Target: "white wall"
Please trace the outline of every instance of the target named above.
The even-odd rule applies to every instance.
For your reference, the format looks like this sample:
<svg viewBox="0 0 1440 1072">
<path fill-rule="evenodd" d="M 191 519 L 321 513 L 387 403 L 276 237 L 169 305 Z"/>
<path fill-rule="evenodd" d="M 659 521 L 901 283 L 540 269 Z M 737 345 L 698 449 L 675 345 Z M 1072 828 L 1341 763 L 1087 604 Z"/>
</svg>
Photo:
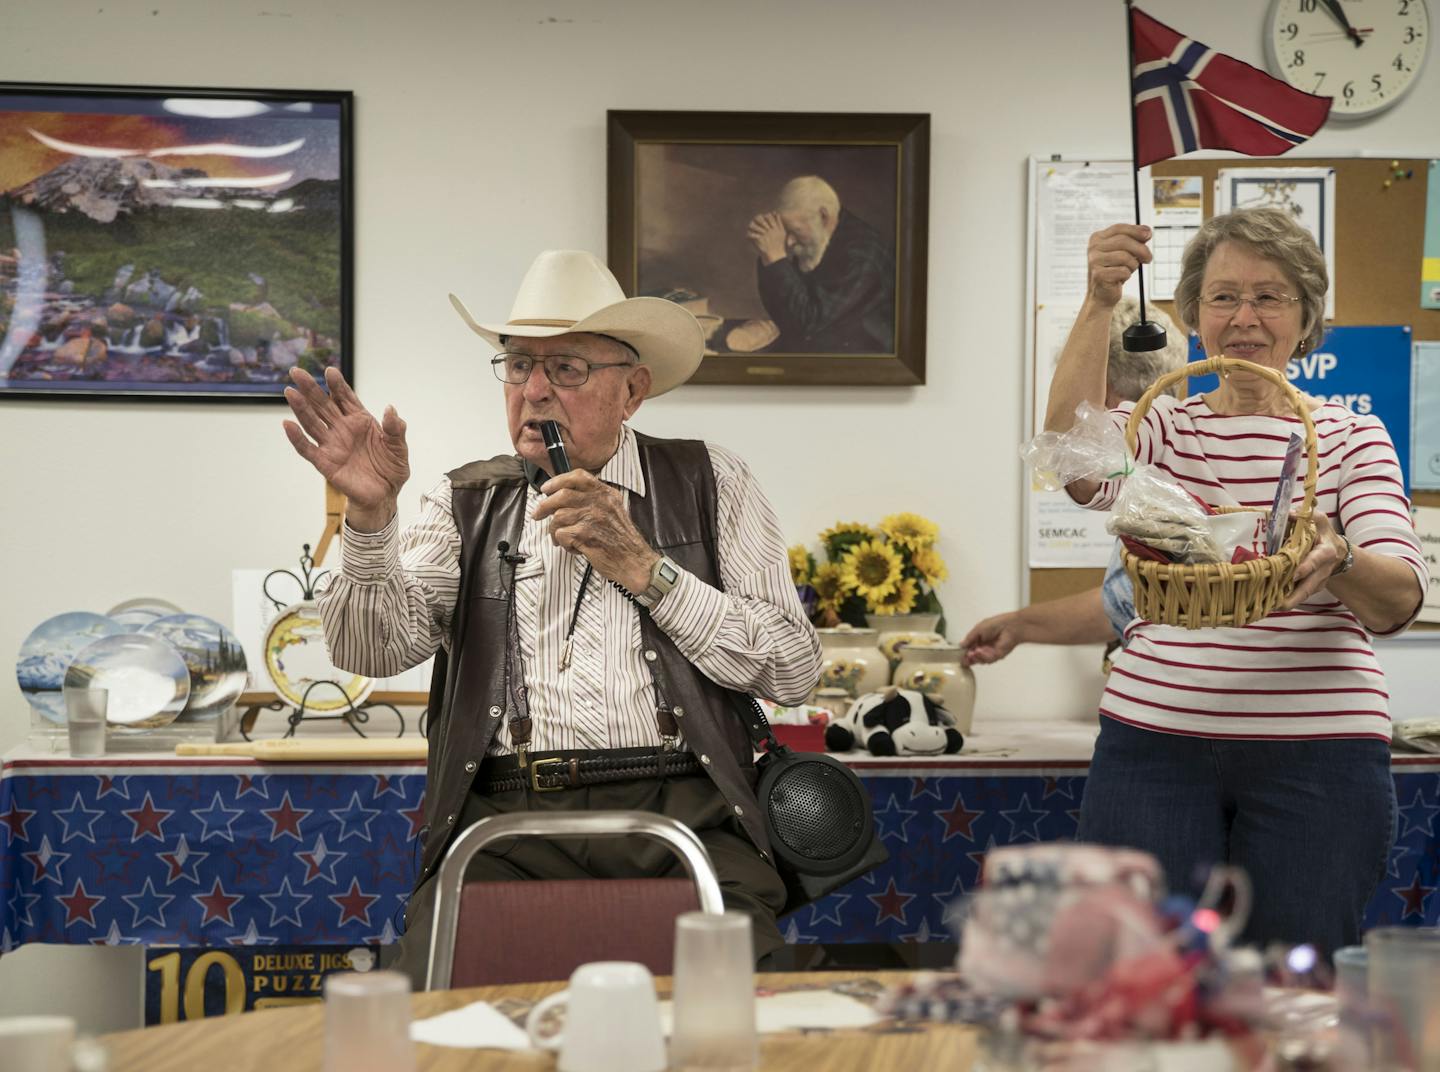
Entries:
<svg viewBox="0 0 1440 1072">
<path fill-rule="evenodd" d="M 845 0 L 454 2 L 7 0 L 0 12 L 0 69 L 8 80 L 354 90 L 356 103 L 356 366 L 360 394 L 375 406 L 392 401 L 410 423 L 414 482 L 405 507 L 445 468 L 506 449 L 498 392 L 475 339 L 449 310 L 446 291 L 462 292 L 472 310 L 504 314 L 527 263 L 543 247 L 605 248 L 604 122 L 606 108 L 928 112 L 933 116 L 928 385 L 914 389 L 693 387 L 645 406 L 636 425 L 655 434 L 704 435 L 742 451 L 768 490 L 792 541 L 808 540 L 839 517 L 873 520 L 895 510 L 917 510 L 938 521 L 952 577 L 941 594 L 955 629 L 1017 602 L 1024 563 L 1020 531 L 1025 162 L 1030 153 L 1128 156 L 1123 14 L 1119 0 L 899 0 L 883 4 Z M 321 484 L 284 442 L 278 406 L 0 403 L 0 662 L 48 615 L 151 594 L 228 621 L 231 568 L 286 565 L 322 528 Z M 980 676 L 982 713 L 1090 717 L 1096 693 L 1096 651 L 1029 650 Z M 1440 154 L 1440 77 L 1432 64 L 1412 96 L 1390 114 L 1367 124 L 1326 130 L 1308 146 L 1313 153 Z M 1216 47 L 1263 66 L 1261 2 L 1148 0 L 1148 11 Z M 27 1008 L 51 984 L 58 1003 L 78 984 L 71 971 L 34 972 L 48 950 L 23 950 L 0 965 L 0 1013 L 26 971 Z M 14 689 L 0 705 L 0 750 L 21 739 L 28 725 L 25 706 Z"/>
</svg>

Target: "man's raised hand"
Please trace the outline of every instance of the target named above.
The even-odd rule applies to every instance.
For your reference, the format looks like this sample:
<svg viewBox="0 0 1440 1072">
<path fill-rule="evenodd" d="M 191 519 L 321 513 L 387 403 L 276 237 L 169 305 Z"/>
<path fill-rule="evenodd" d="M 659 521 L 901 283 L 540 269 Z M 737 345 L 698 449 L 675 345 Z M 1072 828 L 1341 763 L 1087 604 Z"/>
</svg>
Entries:
<svg viewBox="0 0 1440 1072">
<path fill-rule="evenodd" d="M 405 436 L 406 424 L 390 406 L 378 421 L 363 405 L 338 370 L 332 367 L 324 371 L 328 395 L 309 373 L 297 367 L 291 370 L 292 385 L 284 393 L 296 420 L 283 422 L 286 435 L 297 453 L 310 462 L 325 479 L 348 498 L 347 518 L 357 529 L 381 529 L 394 514 L 399 492 L 409 477 L 408 448 Z"/>
</svg>

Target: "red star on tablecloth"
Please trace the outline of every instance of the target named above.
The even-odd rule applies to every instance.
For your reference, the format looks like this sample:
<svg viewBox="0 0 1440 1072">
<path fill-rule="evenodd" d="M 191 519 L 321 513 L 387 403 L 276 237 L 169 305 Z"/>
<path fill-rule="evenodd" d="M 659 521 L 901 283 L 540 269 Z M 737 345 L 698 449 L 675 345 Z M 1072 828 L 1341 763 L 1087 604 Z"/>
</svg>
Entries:
<svg viewBox="0 0 1440 1072">
<path fill-rule="evenodd" d="M 877 908 L 876 925 L 888 919 L 895 919 L 903 925 L 906 921 L 905 910 L 908 904 L 916 895 L 901 892 L 897 890 L 895 879 L 891 878 L 884 893 L 865 895 Z"/>
<path fill-rule="evenodd" d="M 937 800 L 941 799 L 938 778 L 933 779 L 926 777 L 913 777 L 910 797 L 911 801 L 923 796 L 932 796 Z"/>
<path fill-rule="evenodd" d="M 403 798 L 403 794 L 401 786 L 401 776 L 379 775 L 373 775 L 376 782 L 376 787 L 374 795 L 376 799 L 388 793 L 392 793 Z"/>
<path fill-rule="evenodd" d="M 311 814 L 312 810 L 297 809 L 292 804 L 290 794 L 287 790 L 280 805 L 276 809 L 263 810 L 262 814 L 272 823 L 271 841 L 282 835 L 292 836 L 297 840 L 301 839 L 300 824 Z"/>
<path fill-rule="evenodd" d="M 209 893 L 191 895 L 195 901 L 203 907 L 205 913 L 199 925 L 203 926 L 213 921 L 220 921 L 232 927 L 235 925 L 232 916 L 234 906 L 244 898 L 239 895 L 231 895 L 225 892 L 217 876 Z"/>
<path fill-rule="evenodd" d="M 160 842 L 164 840 L 163 823 L 175 812 L 156 808 L 153 802 L 151 793 L 147 792 L 140 808 L 121 812 L 124 816 L 132 822 L 134 829 L 131 841 L 137 841 L 144 837 L 153 837 Z"/>
<path fill-rule="evenodd" d="M 937 811 L 937 815 L 944 821 L 946 829 L 942 839 L 942 843 L 957 835 L 973 841 L 973 824 L 984 812 L 966 809 L 961 795 L 957 792 L 954 803 L 948 811 Z"/>
<path fill-rule="evenodd" d="M 30 819 L 36 815 L 35 811 L 22 809 L 13 801 L 7 811 L 0 815 L 0 828 L 4 828 L 8 833 L 7 843 L 15 841 L 24 840 L 26 836 L 26 825 Z"/>
<path fill-rule="evenodd" d="M 401 814 L 409 823 L 408 839 L 417 839 L 425 825 L 424 802 L 423 797 L 414 809 L 402 810 Z"/>
<path fill-rule="evenodd" d="M 1406 919 L 1413 915 L 1424 917 L 1425 902 L 1437 887 L 1430 887 L 1422 885 L 1419 873 L 1417 872 L 1408 888 L 1400 888 L 1390 891 L 1396 896 L 1403 900 L 1405 906 L 1401 919 Z"/>
<path fill-rule="evenodd" d="M 97 801 L 113 793 L 124 799 L 129 800 L 128 776 L 97 775 L 98 785 L 96 797 Z"/>
<path fill-rule="evenodd" d="M 102 896 L 90 896 L 83 885 L 83 880 L 78 879 L 70 894 L 56 898 L 66 911 L 65 927 L 68 927 L 77 922 L 84 922 L 91 927 L 95 927 L 94 908 L 106 898 Z"/>
<path fill-rule="evenodd" d="M 1070 785 L 1061 786 L 1059 778 L 1046 776 L 1041 800 L 1047 799 L 1053 795 L 1061 795 L 1068 799 L 1074 800 Z"/>
<path fill-rule="evenodd" d="M 340 926 L 353 919 L 365 926 L 370 926 L 368 913 L 371 905 L 381 898 L 377 895 L 365 894 L 359 887 L 358 878 L 353 878 L 350 887 L 344 894 L 329 895 L 329 899 L 341 908 Z"/>
</svg>

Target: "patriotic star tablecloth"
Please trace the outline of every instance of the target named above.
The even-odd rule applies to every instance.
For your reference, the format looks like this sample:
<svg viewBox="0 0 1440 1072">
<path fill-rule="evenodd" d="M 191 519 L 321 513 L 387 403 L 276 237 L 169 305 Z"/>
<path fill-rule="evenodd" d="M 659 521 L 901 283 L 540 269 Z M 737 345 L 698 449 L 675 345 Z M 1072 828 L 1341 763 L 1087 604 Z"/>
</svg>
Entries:
<svg viewBox="0 0 1440 1072">
<path fill-rule="evenodd" d="M 44 759 L 21 752 L 7 756 L 0 784 L 0 952 L 28 942 L 190 946 L 380 944 L 394 941 L 414 874 L 423 815 L 424 765 L 403 762 L 263 765 L 250 760 L 107 757 L 101 760 Z"/>
<path fill-rule="evenodd" d="M 786 941 L 827 943 L 953 941 L 959 896 L 975 887 L 985 854 L 995 846 L 1075 838 L 1088 761 L 1074 759 L 1051 762 L 1004 760 L 987 764 L 983 758 L 947 757 L 942 760 L 851 761 L 870 791 L 878 833 L 892 858 L 874 872 L 780 921 Z M 1440 757 L 1393 757 L 1399 811 L 1396 840 L 1389 853 L 1386 873 L 1365 914 L 1363 925 L 1440 925 L 1440 842 L 1435 825 L 1440 812 Z"/>
<path fill-rule="evenodd" d="M 372 945 L 393 942 L 417 866 L 417 835 L 423 824 L 424 769 L 414 763 L 266 765 L 247 760 L 108 757 L 100 761 L 51 758 L 16 750 L 0 771 L 0 953 L 30 942 L 222 947 L 266 945 Z M 1073 838 L 1088 763 L 1079 745 L 1050 749 L 1062 759 L 1021 756 L 1027 748 L 991 750 L 1011 757 L 966 756 L 919 760 L 857 759 L 852 763 L 871 792 L 879 835 L 892 855 L 887 865 L 780 922 L 788 941 L 832 943 L 950 941 L 955 899 L 975 885 L 984 854 L 997 845 Z M 1440 759 L 1396 757 L 1395 773 L 1401 816 L 1386 875 L 1366 914 L 1366 923 L 1440 924 L 1440 843 L 1434 828 L 1440 809 Z"/>
</svg>

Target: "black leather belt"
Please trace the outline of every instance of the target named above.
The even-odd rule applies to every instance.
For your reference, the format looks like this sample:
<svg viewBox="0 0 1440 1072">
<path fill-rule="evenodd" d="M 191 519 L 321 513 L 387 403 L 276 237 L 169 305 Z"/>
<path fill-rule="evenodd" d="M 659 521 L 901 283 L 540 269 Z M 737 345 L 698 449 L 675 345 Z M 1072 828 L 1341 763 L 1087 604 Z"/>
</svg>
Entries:
<svg viewBox="0 0 1440 1072">
<path fill-rule="evenodd" d="M 526 768 L 521 768 L 514 756 L 497 757 L 483 761 L 474 786 L 479 792 L 489 794 L 528 788 L 538 792 L 546 792 L 627 781 L 699 774 L 704 770 L 697 756 L 688 752 L 624 752 L 596 752 L 546 755 L 542 753 L 530 755 Z"/>
</svg>

